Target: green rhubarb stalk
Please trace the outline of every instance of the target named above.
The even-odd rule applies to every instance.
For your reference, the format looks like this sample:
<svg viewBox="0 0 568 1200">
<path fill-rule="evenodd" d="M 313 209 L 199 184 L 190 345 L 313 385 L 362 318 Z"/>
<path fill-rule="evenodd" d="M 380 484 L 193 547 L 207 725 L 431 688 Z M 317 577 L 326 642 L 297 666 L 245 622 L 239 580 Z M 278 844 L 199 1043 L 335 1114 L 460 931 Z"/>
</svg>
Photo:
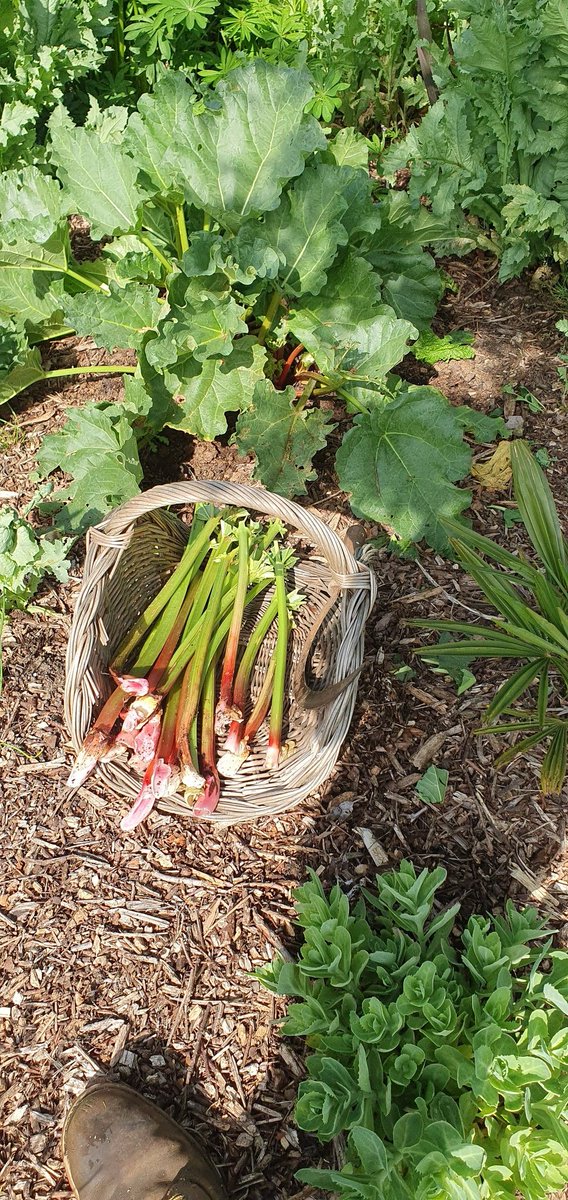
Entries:
<svg viewBox="0 0 568 1200">
<path fill-rule="evenodd" d="M 220 796 L 220 782 L 215 760 L 215 669 L 216 661 L 214 658 L 206 671 L 203 687 L 202 714 L 201 713 L 200 764 L 204 780 L 204 786 L 193 807 L 194 816 L 210 814 L 214 812 L 218 804 Z"/>
<path fill-rule="evenodd" d="M 238 669 L 233 691 L 233 710 L 236 715 L 230 726 L 225 745 L 226 749 L 232 753 L 238 753 L 242 737 L 244 722 L 244 714 L 247 702 L 250 677 L 263 641 L 278 613 L 278 604 L 276 594 L 271 600 L 252 632 Z"/>
<path fill-rule="evenodd" d="M 276 665 L 276 648 L 271 657 L 261 689 L 252 709 L 244 728 L 242 741 L 246 744 L 250 743 L 258 732 L 269 711 L 273 688 Z"/>
<path fill-rule="evenodd" d="M 167 667 L 176 648 L 194 603 L 195 596 L 199 588 L 201 576 L 196 576 L 190 585 L 185 598 L 168 636 L 148 673 L 148 687 L 151 694 L 156 689 Z"/>
<path fill-rule="evenodd" d="M 276 560 L 274 565 L 278 628 L 275 652 L 275 668 L 270 717 L 269 741 L 266 758 L 267 768 L 272 771 L 278 766 L 281 750 L 281 741 L 288 642 L 290 626 L 284 568 L 283 561 Z"/>
<path fill-rule="evenodd" d="M 186 773 L 193 770 L 188 738 L 189 730 L 197 714 L 201 689 L 208 651 L 218 617 L 227 567 L 227 554 L 221 552 L 216 565 L 216 574 L 208 604 L 193 656 L 186 668 L 182 683 L 176 728 L 176 740 L 182 772 L 182 778 L 185 782 Z"/>
<path fill-rule="evenodd" d="M 245 522 L 240 522 L 237 529 L 238 547 L 237 585 L 232 617 L 225 652 L 221 677 L 219 702 L 217 708 L 218 715 L 225 713 L 231 706 L 233 686 L 239 642 L 247 593 L 249 568 L 249 532 Z"/>
<path fill-rule="evenodd" d="M 174 654 L 158 688 L 160 694 L 167 694 L 193 655 L 198 637 L 201 631 L 203 623 L 202 616 L 190 630 L 187 636 L 183 638 Z M 219 626 L 211 643 L 210 652 L 219 648 L 229 631 L 232 618 L 231 612 L 235 593 L 234 587 L 226 595 L 223 600 L 219 615 L 226 617 Z M 267 581 L 263 580 L 252 586 L 247 593 L 246 606 L 253 602 L 268 585 Z"/>
<path fill-rule="evenodd" d="M 128 659 L 144 636 L 150 629 L 153 623 L 182 584 L 188 586 L 202 560 L 199 556 L 208 543 L 211 535 L 221 519 L 221 514 L 210 518 L 198 536 L 186 546 L 179 563 L 157 595 L 150 603 L 132 627 L 117 650 L 113 663 L 113 670 L 119 675 Z"/>
</svg>

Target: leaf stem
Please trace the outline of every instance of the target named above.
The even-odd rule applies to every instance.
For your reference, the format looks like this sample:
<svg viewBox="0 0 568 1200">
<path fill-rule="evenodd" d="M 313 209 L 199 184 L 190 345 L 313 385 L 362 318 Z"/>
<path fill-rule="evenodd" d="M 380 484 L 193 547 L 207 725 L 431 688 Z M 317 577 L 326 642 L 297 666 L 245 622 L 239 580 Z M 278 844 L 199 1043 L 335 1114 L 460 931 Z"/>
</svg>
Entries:
<svg viewBox="0 0 568 1200">
<path fill-rule="evenodd" d="M 97 291 L 103 291 L 103 287 L 99 284 L 85 277 L 79 273 L 68 267 L 65 268 L 63 273 L 74 279 L 87 287 Z"/>
<path fill-rule="evenodd" d="M 177 227 L 179 237 L 180 249 L 182 256 L 189 248 L 189 244 L 183 204 L 177 205 L 175 210 Z"/>
<path fill-rule="evenodd" d="M 154 255 L 160 263 L 164 266 L 168 273 L 171 273 L 173 269 L 173 265 L 157 246 L 153 242 L 148 236 L 147 234 L 142 233 L 139 235 L 140 239 Z"/>
<path fill-rule="evenodd" d="M 266 759 L 268 770 L 276 770 L 280 758 L 285 684 L 289 630 L 289 623 L 284 566 L 283 561 L 275 561 L 275 596 L 277 604 L 277 640 L 275 652 L 275 668 L 270 719 L 269 742 Z"/>
<path fill-rule="evenodd" d="M 181 689 L 176 728 L 176 740 L 182 773 L 182 781 L 187 770 L 193 769 L 188 738 L 190 728 L 197 714 L 209 647 L 215 628 L 220 606 L 227 567 L 227 546 L 219 546 L 219 556 L 216 566 L 215 578 L 194 654 L 184 673 Z"/>
<path fill-rule="evenodd" d="M 264 317 L 261 323 L 257 337 L 258 344 L 263 345 L 267 336 L 271 329 L 275 317 L 282 300 L 281 294 L 275 289 L 272 295 Z"/>
<path fill-rule="evenodd" d="M 336 388 L 336 394 L 345 400 L 359 413 L 366 415 L 368 415 L 368 408 L 363 405 L 352 397 L 344 388 Z"/>
<path fill-rule="evenodd" d="M 74 367 L 51 370 L 44 372 L 43 379 L 60 378 L 83 374 L 120 373 L 126 373 L 133 374 L 137 370 L 136 366 L 121 364 L 104 364 L 99 366 L 95 365 L 80 367 Z"/>
<path fill-rule="evenodd" d="M 249 545 L 248 527 L 242 520 L 237 527 L 238 545 L 238 565 L 237 588 L 231 624 L 225 652 L 221 678 L 218 710 L 219 714 L 227 711 L 231 704 L 235 671 L 239 640 L 248 586 L 248 567 Z"/>
</svg>

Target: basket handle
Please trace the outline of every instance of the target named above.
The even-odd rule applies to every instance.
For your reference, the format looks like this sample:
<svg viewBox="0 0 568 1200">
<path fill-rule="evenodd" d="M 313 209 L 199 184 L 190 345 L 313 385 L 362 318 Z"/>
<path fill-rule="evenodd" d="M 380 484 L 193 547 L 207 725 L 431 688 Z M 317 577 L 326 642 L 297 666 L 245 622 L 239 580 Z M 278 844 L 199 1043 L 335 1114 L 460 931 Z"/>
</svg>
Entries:
<svg viewBox="0 0 568 1200">
<path fill-rule="evenodd" d="M 370 572 L 363 564 L 359 563 L 341 538 L 318 517 L 298 504 L 259 487 L 214 480 L 210 481 L 192 481 L 156 486 L 127 501 L 90 531 L 89 537 L 108 546 L 108 538 L 123 535 L 138 518 L 158 508 L 178 504 L 212 503 L 220 507 L 231 505 L 256 510 L 266 515 L 278 518 L 299 530 L 323 555 L 341 587 L 370 589 Z"/>
</svg>

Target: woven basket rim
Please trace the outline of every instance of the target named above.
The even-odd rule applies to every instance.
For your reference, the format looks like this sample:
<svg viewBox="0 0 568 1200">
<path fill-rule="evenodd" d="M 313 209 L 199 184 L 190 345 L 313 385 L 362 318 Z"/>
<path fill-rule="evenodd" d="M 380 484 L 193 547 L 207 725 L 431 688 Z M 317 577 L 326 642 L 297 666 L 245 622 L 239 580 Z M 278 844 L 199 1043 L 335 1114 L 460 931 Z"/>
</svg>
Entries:
<svg viewBox="0 0 568 1200">
<path fill-rule="evenodd" d="M 90 666 L 96 646 L 103 645 L 98 617 L 107 579 L 114 573 L 140 518 L 158 519 L 161 509 L 205 503 L 243 508 L 281 519 L 310 543 L 324 560 L 341 601 L 341 639 L 337 656 L 337 678 L 343 678 L 362 664 L 364 626 L 375 598 L 376 585 L 373 573 L 365 563 L 358 561 L 340 537 L 314 512 L 260 487 L 213 480 L 158 485 L 121 505 L 87 533 L 87 551 L 82 583 L 75 607 L 66 657 L 65 718 L 74 748 L 78 748 L 100 700 L 100 692 L 93 679 Z M 323 710 L 313 740 L 313 752 L 301 779 L 280 790 L 282 794 L 256 795 L 247 785 L 249 800 L 232 795 L 231 781 L 225 781 L 217 811 L 206 819 L 223 826 L 254 820 L 294 807 L 323 783 L 332 770 L 349 727 L 357 689 L 357 679 Z M 114 792 L 131 797 L 133 786 L 139 787 L 139 779 L 128 767 L 117 762 L 99 766 L 97 773 Z M 191 811 L 179 797 L 171 797 L 157 803 L 156 808 L 191 818 Z M 161 525 L 178 520 L 167 512 L 161 520 Z"/>
</svg>

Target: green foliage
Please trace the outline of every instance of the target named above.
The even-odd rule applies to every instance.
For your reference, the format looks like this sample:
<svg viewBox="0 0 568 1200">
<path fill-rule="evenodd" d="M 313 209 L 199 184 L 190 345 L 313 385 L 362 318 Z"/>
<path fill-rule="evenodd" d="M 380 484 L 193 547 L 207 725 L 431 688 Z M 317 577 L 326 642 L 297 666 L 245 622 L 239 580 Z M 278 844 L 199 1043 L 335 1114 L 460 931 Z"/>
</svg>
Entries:
<svg viewBox="0 0 568 1200">
<path fill-rule="evenodd" d="M 449 774 L 447 770 L 439 768 L 432 764 L 426 771 L 420 780 L 416 783 L 416 792 L 425 803 L 434 804 L 440 804 L 444 800 L 448 782 Z"/>
<path fill-rule="evenodd" d="M 61 582 L 67 582 L 69 562 L 66 557 L 71 542 L 49 533 L 42 535 L 22 516 L 12 506 L 4 505 L 0 509 L 0 603 L 2 615 L 14 608 L 23 608 L 35 594 L 44 576 L 49 573 Z"/>
<path fill-rule="evenodd" d="M 313 475 L 312 460 L 333 428 L 318 405 L 318 394 L 336 391 L 361 416 L 339 459 L 341 477 L 360 511 L 387 521 L 403 540 L 426 536 L 441 544 L 435 508 L 439 499 L 445 514 L 461 511 L 469 497 L 450 483 L 466 474 L 471 456 L 463 438 L 463 416 L 429 391 L 407 402 L 426 428 L 431 416 L 443 424 L 432 443 L 447 437 L 452 452 L 425 511 L 419 483 L 410 518 L 399 506 L 379 517 L 382 502 L 352 489 L 349 465 L 354 440 L 365 440 L 365 455 L 379 453 L 382 425 L 392 427 L 404 405 L 399 396 L 392 406 L 386 380 L 418 333 L 410 317 L 419 310 L 422 327 L 440 295 L 440 279 L 416 232 L 402 272 L 396 254 L 386 261 L 384 248 L 397 208 L 389 201 L 374 203 L 360 138 L 349 130 L 328 139 L 306 108 L 314 93 L 307 73 L 256 61 L 232 72 L 202 102 L 180 72 L 164 72 L 153 92 L 141 97 L 136 113 L 92 107 L 85 127 L 76 127 L 62 107 L 50 117 L 48 153 L 55 177 L 47 177 L 36 166 L 4 173 L 0 186 L 0 394 L 6 400 L 31 383 L 46 377 L 36 342 L 73 329 L 107 350 L 135 351 L 138 362 L 99 368 L 134 373 L 120 411 L 103 404 L 72 415 L 63 432 L 47 439 L 38 459 L 43 476 L 62 467 L 70 478 L 59 497 L 68 504 L 57 519 L 67 528 L 83 528 L 138 488 L 141 477 L 137 444 L 150 442 L 167 426 L 210 440 L 227 432 L 230 413 L 239 449 L 257 455 L 257 478 L 286 495 L 304 492 Z M 73 258 L 66 218 L 69 213 L 81 213 L 102 243 L 97 261 L 79 264 Z M 288 353 L 299 341 L 304 348 L 297 364 L 306 388 L 282 390 L 274 354 L 283 345 Z"/>
<path fill-rule="evenodd" d="M 424 330 L 413 347 L 413 354 L 417 359 L 430 365 L 435 365 L 440 362 L 475 358 L 475 351 L 473 347 L 474 338 L 472 334 L 466 331 L 454 331 L 440 338 L 430 330 Z"/>
<path fill-rule="evenodd" d="M 538 559 L 535 567 L 523 556 L 515 556 L 489 539 L 463 527 L 450 529 L 452 543 L 460 562 L 476 582 L 497 614 L 477 625 L 451 621 L 415 621 L 410 623 L 450 634 L 462 633 L 465 637 L 418 651 L 421 657 L 440 664 L 454 657 L 463 664 L 463 657 L 518 660 L 520 664 L 501 686 L 485 712 L 484 726 L 487 733 L 514 732 L 521 738 L 496 761 L 503 766 L 519 754 L 544 742 L 549 743 L 540 774 L 543 792 L 561 792 L 567 768 L 568 722 L 564 715 L 568 677 L 568 551 L 547 479 L 525 442 L 515 441 L 511 446 L 514 491 L 519 513 Z M 524 697 L 529 706 L 519 710 L 516 703 Z"/>
<path fill-rule="evenodd" d="M 363 1200 L 447 1200 L 540 1200 L 564 1184 L 568 1168 L 568 1036 L 566 1031 L 568 954 L 551 950 L 552 939 L 534 909 L 517 910 L 509 901 L 502 917 L 471 917 L 459 938 L 451 936 L 459 905 L 440 913 L 434 898 L 446 875 L 442 868 L 418 873 L 404 860 L 397 870 L 376 877 L 376 888 L 353 907 L 337 885 L 326 896 L 316 875 L 296 893 L 297 912 L 304 939 L 296 962 L 275 961 L 258 976 L 275 993 L 294 997 L 283 1030 L 288 1036 L 303 1037 L 313 1052 L 307 1059 L 307 1078 L 300 1084 L 296 1112 L 297 1124 L 325 1142 L 343 1132 L 347 1135 L 342 1170 L 300 1170 L 301 1182 L 332 1192 L 343 1200 L 360 1196 Z"/>
<path fill-rule="evenodd" d="M 39 120 L 63 97 L 70 86 L 102 66 L 109 53 L 108 39 L 113 19 L 114 0 L 27 0 L 3 0 L 0 4 L 0 167 L 6 168 L 37 159 L 36 128 Z"/>
<path fill-rule="evenodd" d="M 442 96 L 405 140 L 389 149 L 380 168 L 390 175 L 409 163 L 413 171 L 408 192 L 416 210 L 427 195 L 435 216 L 461 226 L 464 212 L 488 225 L 493 230 L 494 246 L 501 258 L 500 279 L 508 279 L 533 262 L 552 253 L 562 262 L 568 255 L 568 194 L 565 181 L 568 158 L 568 126 L 565 115 L 568 96 L 568 47 L 565 12 L 561 0 L 456 0 L 451 9 L 465 23 L 453 40 L 454 64 L 437 66 Z"/>
<path fill-rule="evenodd" d="M 354 427 L 346 435 L 337 456 L 338 476 L 342 487 L 351 494 L 352 507 L 356 514 L 386 526 L 403 545 L 424 539 L 438 549 L 447 549 L 447 534 L 443 523 L 451 517 L 457 517 L 468 505 L 470 497 L 468 492 L 455 486 L 455 482 L 468 474 L 471 463 L 471 450 L 463 439 L 463 429 L 471 409 L 459 410 L 450 405 L 440 392 L 431 387 L 409 387 L 384 406 L 377 406 L 355 419 Z M 483 429 L 483 437 L 494 437 L 502 424 L 495 419 L 492 428 Z"/>
</svg>

